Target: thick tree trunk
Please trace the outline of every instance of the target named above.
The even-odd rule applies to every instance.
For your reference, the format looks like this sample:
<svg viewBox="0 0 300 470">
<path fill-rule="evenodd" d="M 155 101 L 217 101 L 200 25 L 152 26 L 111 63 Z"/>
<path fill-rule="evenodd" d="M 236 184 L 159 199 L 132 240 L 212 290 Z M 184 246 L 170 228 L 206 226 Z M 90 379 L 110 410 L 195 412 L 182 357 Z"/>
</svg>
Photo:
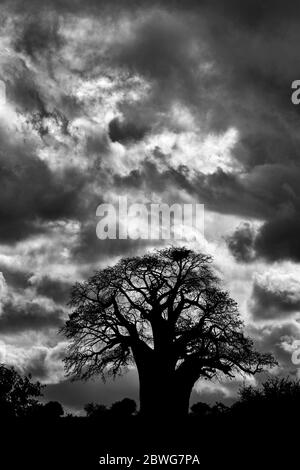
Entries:
<svg viewBox="0 0 300 470">
<path fill-rule="evenodd" d="M 174 371 L 169 372 L 165 370 L 164 374 L 157 370 L 145 370 L 139 371 L 140 387 L 140 410 L 142 415 L 152 418 L 171 417 L 175 418 L 187 415 L 189 408 L 189 403 L 190 395 L 192 390 L 193 384 L 183 383 L 178 382 L 175 378 Z"/>
<path fill-rule="evenodd" d="M 142 415 L 151 418 L 173 417 L 174 418 L 187 415 L 189 408 L 189 401 L 191 392 L 196 378 L 194 372 L 189 369 L 183 368 L 175 372 L 175 367 L 176 361 L 172 360 L 166 351 L 162 347 L 160 353 L 154 351 L 148 348 L 141 348 L 140 344 L 136 343 L 133 352 L 139 375 L 140 391 L 140 411 Z"/>
</svg>

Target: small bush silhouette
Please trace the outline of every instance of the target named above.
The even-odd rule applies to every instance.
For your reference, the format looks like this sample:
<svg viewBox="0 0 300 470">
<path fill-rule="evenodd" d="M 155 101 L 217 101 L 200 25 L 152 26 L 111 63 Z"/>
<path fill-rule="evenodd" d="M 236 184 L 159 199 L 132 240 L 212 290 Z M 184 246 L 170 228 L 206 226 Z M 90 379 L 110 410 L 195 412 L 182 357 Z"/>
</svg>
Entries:
<svg viewBox="0 0 300 470">
<path fill-rule="evenodd" d="M 199 418 L 209 417 L 222 415 L 229 412 L 230 408 L 225 405 L 222 403 L 218 402 L 213 406 L 211 406 L 206 403 L 200 402 L 198 402 L 191 406 L 191 416 Z"/>
<path fill-rule="evenodd" d="M 271 414 L 274 416 L 281 416 L 291 412 L 295 413 L 300 411 L 300 381 L 289 378 L 271 377 L 258 388 L 251 386 L 245 386 L 240 389 L 239 394 L 239 400 L 232 406 L 232 410 L 236 415 L 239 414 Z"/>
<path fill-rule="evenodd" d="M 50 401 L 46 403 L 46 404 L 42 406 L 41 411 L 41 417 L 48 419 L 59 418 L 63 416 L 64 414 L 64 410 L 62 406 L 59 402 L 55 401 Z"/>
<path fill-rule="evenodd" d="M 110 411 L 111 415 L 114 417 L 122 417 L 126 418 L 132 416 L 136 411 L 137 405 L 136 407 L 136 402 L 133 400 L 128 398 L 124 398 L 123 400 L 116 402 L 111 406 Z"/>
<path fill-rule="evenodd" d="M 84 406 L 84 409 L 88 418 L 97 418 L 95 419 L 106 417 L 108 412 L 108 411 L 107 407 L 101 404 L 89 403 Z"/>
<path fill-rule="evenodd" d="M 100 419 L 107 418 L 127 418 L 135 414 L 137 406 L 135 401 L 129 398 L 124 398 L 123 400 L 113 403 L 110 408 L 108 408 L 102 404 L 89 403 L 85 405 L 84 409 L 88 418 Z"/>
</svg>

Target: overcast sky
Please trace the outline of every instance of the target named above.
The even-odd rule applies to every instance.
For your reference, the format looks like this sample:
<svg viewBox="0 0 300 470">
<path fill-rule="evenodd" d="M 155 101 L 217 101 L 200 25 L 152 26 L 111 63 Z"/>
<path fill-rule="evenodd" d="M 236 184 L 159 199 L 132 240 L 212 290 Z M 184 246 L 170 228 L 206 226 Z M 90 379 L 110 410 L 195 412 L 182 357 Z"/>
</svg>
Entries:
<svg viewBox="0 0 300 470">
<path fill-rule="evenodd" d="M 6 88 L 6 103 L 2 98 L 0 106 L 0 279 L 1 299 L 0 326 L 0 358 L 47 384 L 46 396 L 74 409 L 90 401 L 109 403 L 125 396 L 137 398 L 137 380 L 134 372 L 115 383 L 69 383 L 65 380 L 62 360 L 67 342 L 58 332 L 68 314 L 67 302 L 71 283 L 84 279 L 96 269 L 121 258 L 153 248 L 151 241 L 115 240 L 99 241 L 96 236 L 96 207 L 103 202 L 111 202 L 121 195 L 127 195 L 130 202 L 154 201 L 205 204 L 205 242 L 186 242 L 190 247 L 211 253 L 224 285 L 238 302 L 247 330 L 260 350 L 272 352 L 280 363 L 273 373 L 298 375 L 298 371 L 291 361 L 291 354 L 300 338 L 300 133 L 300 108 L 291 103 L 291 82 L 300 78 L 300 9 L 290 0 L 163 1 L 39 0 L 0 1 L 0 77 Z M 193 400 L 232 400 L 243 378 L 212 384 L 198 382 Z"/>
</svg>

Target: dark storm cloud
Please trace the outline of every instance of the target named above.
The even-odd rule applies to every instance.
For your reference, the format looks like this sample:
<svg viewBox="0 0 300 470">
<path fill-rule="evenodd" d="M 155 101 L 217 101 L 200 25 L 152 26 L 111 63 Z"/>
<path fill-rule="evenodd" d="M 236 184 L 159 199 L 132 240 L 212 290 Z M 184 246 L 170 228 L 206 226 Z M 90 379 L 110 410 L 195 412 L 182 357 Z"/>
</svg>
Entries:
<svg viewBox="0 0 300 470">
<path fill-rule="evenodd" d="M 53 173 L 44 162 L 35 156 L 35 149 L 20 143 L 15 143 L 10 141 L 7 135 L 2 132 L 2 147 L 0 155 L 0 241 L 9 244 L 23 239 L 33 234 L 43 232 L 45 228 L 44 224 L 51 221 L 76 217 L 83 211 L 83 193 L 88 175 L 82 175 L 75 169 L 71 169 L 61 172 Z"/>
<path fill-rule="evenodd" d="M 253 286 L 252 297 L 250 303 L 250 310 L 255 320 L 285 319 L 300 311 L 300 299 L 293 297 L 290 292 L 283 290 L 280 291 L 272 290 L 265 286 L 255 282 Z"/>
<path fill-rule="evenodd" d="M 247 174 L 247 178 L 243 175 L 236 186 L 240 191 L 235 190 L 232 185 L 227 191 L 223 191 L 223 208 L 230 209 L 230 206 L 235 209 L 235 213 L 241 216 L 253 217 L 265 221 L 254 237 L 254 230 L 245 237 L 245 231 L 239 226 L 228 240 L 229 247 L 237 259 L 242 259 L 244 254 L 250 248 L 255 254 L 252 258 L 259 257 L 271 261 L 288 259 L 298 261 L 300 260 L 299 240 L 300 234 L 300 198 L 299 187 L 300 169 L 298 165 L 287 160 L 286 164 L 266 164 L 256 167 Z M 229 195 L 232 199 L 232 205 L 228 199 Z"/>
<path fill-rule="evenodd" d="M 36 380 L 40 380 L 46 382 L 53 381 L 53 375 L 58 381 L 62 375 L 63 365 L 62 361 L 65 356 L 66 347 L 66 343 L 57 343 L 59 344 L 51 348 L 52 347 L 45 347 L 37 348 L 31 356 L 27 364 L 23 364 L 22 370 L 23 374 L 27 375 L 30 374 Z"/>
<path fill-rule="evenodd" d="M 71 288 L 71 284 L 57 279 L 52 279 L 48 274 L 41 277 L 35 278 L 33 272 L 24 271 L 19 269 L 15 269 L 12 267 L 8 267 L 0 264 L 0 271 L 3 275 L 7 285 L 14 290 L 21 293 L 26 289 L 34 289 L 35 294 L 38 296 L 46 297 L 53 300 L 55 302 L 61 304 L 67 304 L 69 297 Z"/>
<path fill-rule="evenodd" d="M 282 260 L 287 259 L 299 262 L 300 260 L 300 247 L 299 243 L 300 235 L 300 219 L 298 210 L 291 210 L 287 215 L 284 211 L 275 218 L 264 224 L 261 229 L 255 240 L 255 247 L 257 255 L 265 258 L 270 261 Z"/>
<path fill-rule="evenodd" d="M 129 238 L 127 239 L 110 239 L 100 240 L 97 236 L 96 231 L 96 227 L 98 220 L 94 220 L 96 222 L 83 224 L 81 228 L 77 242 L 72 246 L 72 255 L 76 261 L 83 263 L 96 263 L 102 260 L 106 260 L 112 257 L 136 255 L 139 250 L 144 250 L 148 247 L 160 245 L 162 242 L 159 240 L 145 240 L 141 239 L 135 240 Z"/>
<path fill-rule="evenodd" d="M 41 350 L 27 363 L 24 369 L 23 373 L 28 374 L 30 374 L 34 379 L 43 380 L 47 378 L 48 372 L 47 367 L 45 364 L 47 357 L 47 351 L 45 350 Z"/>
<path fill-rule="evenodd" d="M 30 70 L 23 59 L 15 58 L 14 60 L 10 59 L 3 65 L 0 73 L 0 77 L 5 84 L 6 90 L 6 97 L 8 101 L 14 104 L 16 110 L 26 115 L 27 121 L 31 123 L 34 129 L 39 133 L 41 138 L 48 134 L 47 124 L 44 122 L 48 119 L 52 119 L 63 134 L 68 134 L 69 119 L 79 113 L 80 106 L 75 97 L 66 95 L 63 90 L 59 90 L 58 96 L 50 99 L 45 89 L 43 89 L 44 85 L 31 69 Z"/>
<path fill-rule="evenodd" d="M 69 300 L 71 288 L 71 284 L 69 283 L 54 279 L 52 279 L 48 276 L 44 276 L 38 279 L 38 281 L 34 284 L 36 288 L 36 294 L 42 296 L 48 297 L 57 303 L 66 304 Z"/>
<path fill-rule="evenodd" d="M 117 65 L 134 71 L 149 80 L 152 85 L 149 99 L 136 104 L 127 104 L 124 117 L 129 108 L 131 117 L 136 112 L 136 123 L 142 106 L 149 113 L 151 128 L 157 124 L 159 112 L 167 112 L 171 103 L 179 100 L 188 105 L 201 120 L 208 116 L 210 129 L 225 129 L 233 125 L 240 131 L 240 140 L 233 153 L 242 168 L 240 175 L 218 170 L 211 175 L 198 175 L 197 186 L 198 199 L 214 211 L 256 218 L 266 222 L 257 240 L 258 255 L 271 259 L 299 259 L 299 251 L 294 242 L 300 236 L 298 220 L 300 212 L 299 197 L 299 169 L 300 146 L 298 127 L 300 116 L 299 109 L 290 102 L 290 85 L 300 68 L 298 45 L 300 37 L 297 21 L 299 10 L 290 3 L 283 9 L 279 2 L 274 3 L 267 2 L 263 9 L 258 2 L 246 2 L 245 8 L 236 2 L 230 2 L 224 8 L 217 2 L 204 2 L 195 11 L 200 14 L 191 20 L 193 7 L 185 9 L 186 25 L 177 15 L 178 4 L 174 5 L 173 15 L 156 13 L 145 17 L 132 31 L 131 36 L 113 49 L 113 59 Z M 290 216 L 289 225 L 293 230 L 281 228 L 281 237 L 276 237 L 277 225 L 282 224 L 281 210 L 283 205 L 292 205 L 294 216 Z M 198 66 L 206 60 L 212 63 L 211 71 L 205 75 Z M 195 44 L 203 46 L 200 53 Z"/>
<path fill-rule="evenodd" d="M 69 120 L 79 114 L 82 110 L 77 98 L 71 94 L 67 94 L 58 84 L 56 78 L 57 62 L 59 58 L 59 48 L 63 43 L 58 32 L 58 21 L 55 15 L 41 15 L 37 14 L 32 16 L 28 14 L 16 21 L 15 29 L 12 33 L 12 40 L 15 51 L 15 55 L 4 53 L 0 73 L 0 77 L 5 84 L 7 101 L 13 104 L 17 111 L 25 114 L 27 119 L 39 133 L 42 138 L 47 132 L 44 127 L 44 120 L 52 118 L 63 133 L 67 133 Z M 56 83 L 56 89 L 48 89 L 39 73 L 47 68 L 48 78 Z M 32 67 L 32 59 L 36 60 L 36 65 Z"/>
<path fill-rule="evenodd" d="M 172 105 L 179 101 L 188 106 L 201 122 L 209 123 L 210 129 L 227 129 L 235 124 L 240 133 L 240 140 L 235 150 L 235 157 L 243 168 L 242 174 L 238 175 L 218 170 L 211 175 L 200 175 L 191 184 L 184 169 L 178 169 L 174 184 L 188 190 L 210 209 L 219 212 L 257 218 L 266 222 L 259 242 L 260 252 L 265 251 L 267 232 L 272 230 L 272 223 L 277 220 L 281 205 L 292 203 L 295 207 L 295 218 L 299 212 L 299 139 L 297 129 L 298 109 L 290 103 L 290 85 L 299 62 L 297 47 L 299 37 L 296 20 L 297 10 L 289 3 L 283 10 L 279 2 L 273 3 L 266 2 L 263 8 L 258 2 L 246 1 L 243 7 L 235 1 L 229 1 L 225 7 L 219 2 L 185 2 L 184 6 L 179 2 L 154 2 L 154 9 L 146 2 L 130 2 L 125 9 L 120 2 L 78 2 L 74 4 L 57 2 L 48 2 L 48 8 L 58 12 L 98 11 L 105 15 L 109 10 L 116 19 L 123 12 L 139 12 L 131 18 L 130 33 L 126 38 L 116 39 L 109 49 L 109 59 L 116 69 L 121 68 L 145 78 L 151 85 L 149 93 L 143 98 L 135 102 L 124 99 L 118 105 L 124 120 L 116 118 L 109 123 L 109 133 L 112 140 L 125 143 L 142 139 L 145 133 L 154 129 L 168 127 L 168 114 Z M 23 51 L 31 56 L 61 46 L 57 18 L 48 15 L 47 20 L 39 22 L 34 34 L 30 34 L 32 24 L 29 20 L 21 31 L 18 46 L 23 42 Z M 127 179 L 126 184 L 150 185 L 154 178 L 147 179 L 149 163 L 145 167 L 135 171 Z M 32 110 L 40 106 L 38 97 L 32 98 L 32 92 L 27 99 Z M 158 179 L 162 185 L 170 182 L 170 170 L 165 174 L 160 174 Z M 41 134 L 48 132 L 42 125 L 39 111 L 38 129 Z M 291 234 L 286 233 L 283 242 L 288 246 Z M 92 138 L 87 144 L 91 150 L 97 143 Z M 288 257 L 294 257 L 296 250 L 290 247 Z M 281 30 L 287 37 L 286 41 L 281 40 Z M 277 258 L 279 249 L 274 251 L 273 258 Z M 286 27 L 288 20 L 292 21 L 287 32 Z M 286 248 L 280 256 L 287 257 Z M 208 62 L 209 67 L 200 68 Z"/>
<path fill-rule="evenodd" d="M 23 304 L 25 305 L 20 306 L 8 300 L 2 307 L 2 312 L 0 316 L 0 328 L 1 334 L 19 333 L 25 331 L 29 331 L 33 330 L 37 331 L 51 329 L 57 329 L 63 326 L 63 312 L 59 309 L 51 311 L 44 310 L 46 309 L 38 304 L 33 302 Z"/>
<path fill-rule="evenodd" d="M 80 180 L 74 171 L 62 178 L 59 177 L 55 180 L 54 176 L 42 162 L 33 159 L 27 162 L 27 166 L 23 167 L 20 171 L 8 170 L 6 174 L 5 183 L 2 187 L 0 209 L 0 240 L 8 244 L 14 243 L 34 234 L 43 232 L 48 229 L 44 224 L 50 221 L 74 217 L 78 215 L 79 201 L 79 190 L 81 186 Z M 11 198 L 13 193 L 17 194 L 17 197 Z M 0 177 L 3 181 L 3 171 Z"/>
<path fill-rule="evenodd" d="M 197 180 L 193 183 L 198 186 L 197 190 L 199 197 L 213 210 L 224 213 L 230 213 L 251 218 L 256 218 L 262 220 L 272 220 L 286 213 L 296 215 L 300 209 L 300 198 L 299 189 L 300 167 L 296 164 L 284 166 L 284 161 L 280 164 L 265 164 L 259 165 L 251 169 L 251 171 L 234 174 L 219 169 L 211 175 L 203 175 L 199 174 Z"/>
<path fill-rule="evenodd" d="M 189 180 L 189 171 L 187 167 L 183 165 L 176 169 L 173 168 L 168 164 L 167 159 L 168 155 L 163 154 L 159 148 L 155 148 L 150 158 L 146 158 L 139 169 L 135 169 L 125 176 L 116 175 L 114 178 L 114 183 L 118 188 L 127 189 L 144 189 L 161 193 L 170 188 L 181 188 L 194 195 L 197 195 L 197 190 Z M 162 169 L 159 168 L 161 165 Z"/>
<path fill-rule="evenodd" d="M 271 353 L 278 362 L 280 367 L 287 373 L 293 374 L 298 369 L 292 362 L 292 349 L 286 346 L 291 346 L 294 341 L 300 339 L 300 330 L 295 323 L 289 322 L 291 323 L 285 323 L 281 325 L 270 325 L 261 327 L 255 326 L 248 327 L 248 334 L 254 339 L 255 345 L 259 351 Z"/>
<path fill-rule="evenodd" d="M 151 5 L 165 7 L 178 11 L 192 10 L 194 12 L 204 12 L 211 11 L 223 17 L 229 17 L 240 22 L 246 27 L 252 28 L 262 23 L 264 24 L 269 21 L 274 21 L 277 17 L 282 18 L 295 16 L 299 13 L 300 7 L 294 0 L 287 0 L 283 3 L 282 0 L 265 0 L 263 4 L 258 0 L 244 0 L 242 5 L 239 0 L 229 0 L 225 3 L 219 0 L 184 0 L 152 0 Z M 149 0 L 128 0 L 125 4 L 123 0 L 19 0 L 13 2 L 5 0 L 1 0 L 0 4 L 7 4 L 21 11 L 21 7 L 28 11 L 30 6 L 38 6 L 54 8 L 55 11 L 64 12 L 68 11 L 76 13 L 83 12 L 87 9 L 94 7 L 93 13 L 98 9 L 100 10 L 107 5 L 111 10 L 123 8 L 126 10 L 135 9 L 140 6 L 145 8 L 149 6 Z"/>
<path fill-rule="evenodd" d="M 224 198 L 218 207 L 222 209 L 227 204 L 232 213 L 257 218 L 265 222 L 253 244 L 257 255 L 271 261 L 285 259 L 300 260 L 298 242 L 300 234 L 299 217 L 300 213 L 299 196 L 299 137 L 298 128 L 300 117 L 298 107 L 291 104 L 290 95 L 290 84 L 297 76 L 300 65 L 297 45 L 299 41 L 299 7 L 290 2 L 286 5 L 279 2 L 273 3 L 266 2 L 263 7 L 256 2 L 246 2 L 246 8 L 242 10 L 232 1 L 224 9 L 225 14 L 232 27 L 222 39 L 217 35 L 211 37 L 214 52 L 219 60 L 219 66 L 230 79 L 225 85 L 230 92 L 231 102 L 229 106 L 231 121 L 240 130 L 241 139 L 235 150 L 235 156 L 244 167 L 244 171 L 238 180 L 240 191 L 233 193 L 234 185 L 227 186 L 220 190 Z M 231 247 L 237 256 L 249 260 L 248 253 L 251 236 L 245 236 L 245 232 L 238 229 L 233 236 Z M 240 106 L 233 109 L 238 96 L 240 100 Z M 210 179 L 214 190 L 215 186 L 213 175 Z M 228 201 L 228 195 L 234 195 L 233 201 Z M 217 25 L 216 34 L 222 26 L 221 22 Z M 219 18 L 214 17 L 214 23 Z"/>
<path fill-rule="evenodd" d="M 155 93 L 162 95 L 174 97 L 174 93 L 177 93 L 177 98 L 192 93 L 197 94 L 199 88 L 195 80 L 198 67 L 197 56 L 193 53 L 192 46 L 193 36 L 186 25 L 178 20 L 176 16 L 172 16 L 161 11 L 155 12 L 132 28 L 132 35 L 125 41 L 123 41 L 112 50 L 113 59 L 118 66 L 122 66 L 150 79 L 154 85 L 162 87 L 159 91 L 155 87 Z"/>
<path fill-rule="evenodd" d="M 229 214 L 244 215 L 246 212 L 250 217 L 260 216 L 267 208 L 260 196 L 255 190 L 248 191 L 245 181 L 238 175 L 219 169 L 212 174 L 206 175 L 199 173 L 193 182 L 194 191 L 201 202 L 207 204 L 208 209 L 225 214 Z"/>
<path fill-rule="evenodd" d="M 252 261 L 255 257 L 254 244 L 255 236 L 255 232 L 253 228 L 250 223 L 241 223 L 236 229 L 233 234 L 232 234 L 226 238 L 226 241 L 229 249 L 237 261 L 242 262 L 248 262 Z"/>
<path fill-rule="evenodd" d="M 249 145 L 258 133 L 264 138 L 265 132 L 261 130 L 262 122 L 268 128 L 265 117 L 271 122 L 269 136 L 279 139 L 274 127 L 287 135 L 280 116 L 271 110 L 274 105 L 293 115 L 297 109 L 291 105 L 289 97 L 291 82 L 294 78 L 295 63 L 299 61 L 297 54 L 297 47 L 291 49 L 288 42 L 281 41 L 277 31 L 278 27 L 286 30 L 285 17 L 279 16 L 276 8 L 261 8 L 246 1 L 246 11 L 256 13 L 255 23 L 264 27 L 254 32 L 242 5 L 226 3 L 226 8 L 217 2 L 198 2 L 198 8 L 195 2 L 185 2 L 185 7 L 181 8 L 179 2 L 163 2 L 159 10 L 144 15 L 140 21 L 135 22 L 131 29 L 131 35 L 125 40 L 116 43 L 111 52 L 116 65 L 135 72 L 150 80 L 152 86 L 149 98 L 132 105 L 140 116 L 140 107 L 147 110 L 152 109 L 152 119 L 157 121 L 159 112 L 168 112 L 168 107 L 175 101 L 185 103 L 201 116 L 201 125 L 207 118 L 211 127 L 223 130 L 234 124 L 244 132 L 242 136 L 247 147 L 247 135 L 251 136 Z M 299 38 L 292 28 L 291 40 L 296 45 Z M 270 27 L 265 28 L 265 19 Z M 210 67 L 200 68 L 208 63 Z M 279 66 L 282 60 L 284 67 Z"/>
<path fill-rule="evenodd" d="M 32 275 L 32 273 L 30 273 L 25 270 L 25 271 L 17 269 L 15 269 L 12 267 L 8 267 L 5 265 L 1 265 L 0 263 L 0 271 L 3 275 L 6 283 L 11 287 L 18 290 L 22 290 L 30 286 L 29 281 L 29 280 Z"/>
<path fill-rule="evenodd" d="M 228 246 L 235 258 L 239 261 L 244 261 L 249 262 L 258 258 L 262 258 L 270 262 L 284 260 L 291 260 L 296 262 L 300 262 L 300 249 L 299 245 L 300 231 L 300 220 L 296 209 L 282 208 L 282 212 L 263 225 L 256 235 L 249 223 L 237 228 L 233 234 L 227 240 Z"/>
<path fill-rule="evenodd" d="M 172 168 L 168 162 L 169 156 L 162 153 L 157 147 L 152 155 L 153 159 L 145 159 L 139 169 L 133 170 L 126 176 L 115 176 L 114 180 L 117 187 L 126 188 L 147 188 L 154 191 L 162 192 L 168 187 L 183 189 L 206 205 L 207 209 L 226 214 L 233 214 L 261 220 L 265 218 L 273 220 L 285 213 L 290 218 L 290 213 L 297 210 L 298 202 L 297 190 L 300 173 L 299 169 L 295 167 L 286 168 L 282 165 L 268 165 L 261 168 L 255 168 L 245 178 L 245 174 L 233 174 L 220 169 L 211 174 L 196 173 L 193 176 L 188 166 L 182 165 L 176 169 Z M 233 248 L 237 251 L 241 249 L 246 251 L 250 249 L 255 232 L 249 226 L 246 230 L 242 224 L 230 238 Z M 284 207 L 291 202 L 295 205 L 295 210 Z"/>
<path fill-rule="evenodd" d="M 127 122 L 123 122 L 118 118 L 114 118 L 109 124 L 109 136 L 112 142 L 118 142 L 122 143 L 138 141 L 142 139 L 145 135 L 147 131 L 147 127 L 139 124 L 140 123 Z"/>
<path fill-rule="evenodd" d="M 108 135 L 105 133 L 96 132 L 89 134 L 86 139 L 86 150 L 89 156 L 90 155 L 98 155 L 100 158 L 107 155 L 109 151 L 109 146 L 110 144 Z"/>
<path fill-rule="evenodd" d="M 182 12 L 183 16 L 177 12 L 167 8 L 146 9 L 138 21 L 133 21 L 129 35 L 121 41 L 116 40 L 110 50 L 110 61 L 112 65 L 134 75 L 141 76 L 150 86 L 145 96 L 135 101 L 125 98 L 119 105 L 119 109 L 124 118 L 125 122 L 134 123 L 135 127 L 149 130 L 158 130 L 175 127 L 170 118 L 170 111 L 173 105 L 179 103 L 190 108 L 195 113 L 201 115 L 203 127 L 208 122 L 219 121 L 224 108 L 220 106 L 214 92 L 210 91 L 216 78 L 214 70 L 204 66 L 212 59 L 209 49 L 202 47 L 202 38 L 200 33 L 202 26 L 202 19 L 200 15 L 196 20 L 190 11 Z M 208 114 L 208 110 L 214 114 L 214 119 Z"/>
<path fill-rule="evenodd" d="M 153 84 L 151 95 L 155 104 L 152 119 L 156 119 L 155 111 L 166 110 L 171 101 L 181 99 L 187 103 L 198 103 L 201 111 L 209 109 L 212 119 L 211 124 L 225 128 L 234 124 L 240 132 L 240 141 L 235 150 L 235 157 L 243 167 L 241 174 L 233 174 L 219 170 L 210 175 L 199 174 L 189 189 L 210 209 L 219 212 L 267 220 L 265 227 L 267 233 L 269 220 L 271 233 L 273 221 L 277 219 L 283 204 L 294 204 L 296 217 L 299 212 L 299 138 L 295 119 L 299 117 L 297 109 L 290 102 L 290 85 L 298 58 L 295 47 L 288 53 L 280 43 L 277 35 L 271 36 L 276 24 L 276 9 L 272 10 L 269 29 L 252 32 L 252 21 L 242 27 L 242 23 L 247 17 L 237 7 L 228 11 L 222 21 L 219 15 L 221 10 L 215 4 L 215 11 L 207 7 L 208 17 L 204 38 L 218 67 L 210 78 L 210 86 L 206 87 L 205 79 L 198 74 L 194 63 L 195 57 L 191 54 L 190 39 L 200 40 L 192 27 L 189 34 L 175 27 L 176 22 L 165 14 L 159 22 L 154 21 L 155 15 L 141 23 L 127 43 L 120 44 L 116 62 L 147 77 Z M 142 186 L 146 180 L 149 185 L 154 178 L 146 179 L 147 169 L 134 171 L 127 179 L 127 184 Z M 265 11 L 247 4 L 253 15 L 253 24 L 260 24 L 265 15 Z M 190 184 L 184 181 L 187 175 L 178 170 L 182 177 L 176 179 L 177 186 L 186 187 Z M 298 36 L 292 27 L 291 42 L 296 45 Z M 167 183 L 170 174 L 160 174 L 158 180 Z M 291 235 L 286 233 L 282 243 L 288 246 Z M 164 40 L 165 31 L 171 32 L 171 41 Z M 142 101 L 142 106 L 148 110 L 151 103 Z M 265 233 L 261 234 L 260 248 L 264 243 Z M 279 25 L 284 29 L 282 18 L 278 16 Z M 207 91 L 204 103 L 201 88 Z M 221 41 L 222 27 L 227 32 Z M 241 23 L 232 23 L 238 16 Z M 136 111 L 138 116 L 140 104 L 136 104 Z M 278 45 L 282 50 L 282 57 L 278 52 Z M 275 249 L 273 258 L 279 258 Z M 288 256 L 285 248 L 282 257 Z M 263 45 L 257 50 L 257 42 Z M 158 42 L 162 42 L 163 47 L 158 47 Z M 289 258 L 294 250 L 291 246 Z M 167 28 L 161 27 L 165 21 Z M 171 44 L 179 46 L 171 49 Z M 285 62 L 282 69 L 280 61 Z M 214 102 L 208 97 L 215 97 Z M 175 62 L 180 60 L 180 66 Z"/>
</svg>

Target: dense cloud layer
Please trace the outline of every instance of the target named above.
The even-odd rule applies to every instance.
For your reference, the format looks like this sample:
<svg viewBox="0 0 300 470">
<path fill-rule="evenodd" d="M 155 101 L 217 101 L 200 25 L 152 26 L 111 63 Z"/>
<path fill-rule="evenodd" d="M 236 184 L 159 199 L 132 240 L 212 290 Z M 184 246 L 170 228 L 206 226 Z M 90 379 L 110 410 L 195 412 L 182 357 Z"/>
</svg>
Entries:
<svg viewBox="0 0 300 470">
<path fill-rule="evenodd" d="M 58 330 L 57 329 L 63 326 L 63 312 L 59 310 L 49 311 L 45 310 L 38 304 L 33 302 L 29 304 L 26 304 L 21 307 L 10 302 L 8 302 L 3 306 L 0 318 L 0 329 L 2 334 L 34 330 L 46 329 L 50 328 Z"/>
<path fill-rule="evenodd" d="M 291 82 L 299 77 L 300 7 L 291 1 L 186 0 L 151 1 L 65 0 L 1 1 L 1 33 L 0 78 L 6 86 L 6 102 L 0 105 L 0 269 L 4 276 L 0 318 L 0 345 L 7 344 L 9 361 L 47 382 L 61 381 L 63 375 L 62 362 L 64 339 L 55 334 L 66 316 L 66 305 L 72 283 L 88 275 L 96 268 L 128 255 L 142 253 L 158 243 L 147 240 L 98 240 L 96 236 L 96 207 L 103 202 L 116 202 L 118 195 L 127 195 L 129 202 L 196 202 L 205 204 L 207 247 L 215 256 L 219 271 L 225 273 L 226 287 L 239 296 L 243 315 L 262 350 L 274 352 L 288 371 L 289 346 L 299 335 L 295 322 L 299 309 L 300 287 L 295 279 L 298 275 L 300 224 L 300 173 L 299 108 L 291 103 Z M 71 386 L 63 382 L 56 390 L 68 399 Z M 237 390 L 224 383 L 224 389 L 210 393 L 227 396 L 225 390 Z M 268 271 L 273 262 L 276 268 Z"/>
<path fill-rule="evenodd" d="M 252 301 L 253 303 L 251 309 L 253 316 L 258 319 L 275 319 L 279 317 L 287 318 L 290 315 L 300 311 L 300 297 L 299 299 L 291 297 L 288 292 L 280 292 L 269 290 L 263 286 L 261 286 L 258 284 L 254 284 L 253 291 L 253 297 Z"/>
</svg>

